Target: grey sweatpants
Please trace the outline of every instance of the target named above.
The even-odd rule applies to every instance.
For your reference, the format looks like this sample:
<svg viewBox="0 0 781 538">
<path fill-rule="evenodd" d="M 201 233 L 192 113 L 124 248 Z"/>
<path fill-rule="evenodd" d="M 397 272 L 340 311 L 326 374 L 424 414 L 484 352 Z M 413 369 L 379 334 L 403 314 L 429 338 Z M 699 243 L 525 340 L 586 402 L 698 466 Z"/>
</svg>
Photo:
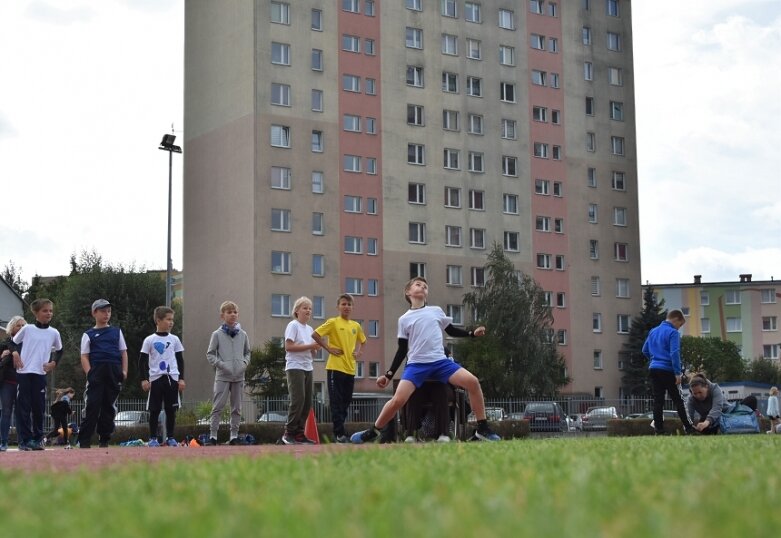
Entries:
<svg viewBox="0 0 781 538">
<path fill-rule="evenodd" d="M 290 401 L 286 430 L 290 435 L 303 434 L 307 418 L 311 407 L 313 390 L 313 372 L 296 369 L 291 369 L 286 371 Z"/>
<path fill-rule="evenodd" d="M 230 395 L 231 414 L 230 415 L 230 439 L 238 438 L 239 427 L 241 416 L 241 406 L 243 394 L 244 381 L 231 382 L 215 380 L 214 384 L 213 401 L 212 411 L 210 417 L 210 437 L 216 439 L 219 427 L 221 414 Z"/>
</svg>

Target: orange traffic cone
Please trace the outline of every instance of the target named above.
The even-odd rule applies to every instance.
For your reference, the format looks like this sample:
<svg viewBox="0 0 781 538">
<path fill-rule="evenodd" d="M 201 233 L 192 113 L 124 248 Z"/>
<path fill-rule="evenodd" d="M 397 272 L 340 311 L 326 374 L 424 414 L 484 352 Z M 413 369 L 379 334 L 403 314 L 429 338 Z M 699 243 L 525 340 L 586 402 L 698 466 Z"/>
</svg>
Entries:
<svg viewBox="0 0 781 538">
<path fill-rule="evenodd" d="M 313 409 L 310 408 L 310 412 L 306 421 L 304 430 L 305 436 L 315 442 L 315 444 L 320 444 L 319 436 L 315 414 Z"/>
</svg>

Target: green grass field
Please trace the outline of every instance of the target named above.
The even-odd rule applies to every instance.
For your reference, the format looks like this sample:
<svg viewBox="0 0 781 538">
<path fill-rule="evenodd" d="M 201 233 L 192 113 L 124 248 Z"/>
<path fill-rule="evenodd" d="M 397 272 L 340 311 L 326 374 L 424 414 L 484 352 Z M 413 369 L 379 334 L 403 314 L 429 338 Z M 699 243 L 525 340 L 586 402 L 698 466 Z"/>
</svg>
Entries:
<svg viewBox="0 0 781 538">
<path fill-rule="evenodd" d="M 56 475 L 33 475 L 0 470 L 0 527 L 4 536 L 122 536 L 207 537 L 250 536 L 383 537 L 387 536 L 444 537 L 506 536 L 577 537 L 755 537 L 775 535 L 781 524 L 781 436 L 756 435 L 703 438 L 669 437 L 555 439 L 417 446 L 368 447 L 296 459 L 285 454 L 252 459 L 238 457 L 219 461 L 177 462 L 169 466 L 134 464 L 122 468 Z"/>
</svg>

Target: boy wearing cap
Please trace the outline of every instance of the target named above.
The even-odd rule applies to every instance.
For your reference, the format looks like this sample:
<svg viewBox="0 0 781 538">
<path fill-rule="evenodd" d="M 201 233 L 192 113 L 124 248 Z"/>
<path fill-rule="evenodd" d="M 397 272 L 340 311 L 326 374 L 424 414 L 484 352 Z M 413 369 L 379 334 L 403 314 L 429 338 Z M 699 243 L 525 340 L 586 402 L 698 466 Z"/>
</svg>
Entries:
<svg viewBox="0 0 781 538">
<path fill-rule="evenodd" d="M 127 345 L 120 328 L 108 325 L 112 314 L 111 304 L 105 299 L 99 299 L 93 302 L 91 312 L 96 325 L 83 334 L 81 344 L 81 364 L 87 378 L 85 393 L 85 416 L 81 424 L 78 437 L 79 448 L 90 448 L 91 438 L 97 427 L 100 448 L 108 447 L 109 439 L 115 428 L 114 420 L 116 411 L 115 404 L 128 371 Z"/>
</svg>

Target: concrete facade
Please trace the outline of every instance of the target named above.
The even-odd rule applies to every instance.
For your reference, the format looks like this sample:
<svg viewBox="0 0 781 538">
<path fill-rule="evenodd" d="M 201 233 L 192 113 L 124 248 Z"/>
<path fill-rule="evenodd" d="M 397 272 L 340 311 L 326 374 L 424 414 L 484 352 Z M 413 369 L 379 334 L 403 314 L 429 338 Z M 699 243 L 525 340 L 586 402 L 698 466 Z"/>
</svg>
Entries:
<svg viewBox="0 0 781 538">
<path fill-rule="evenodd" d="M 457 2 L 340 0 L 327 3 L 309 1 L 192 0 L 185 5 L 184 268 L 186 275 L 184 343 L 188 350 L 188 387 L 198 398 L 210 395 L 212 378 L 203 355 L 222 300 L 232 298 L 241 306 L 241 322 L 256 346 L 282 335 L 290 316 L 283 308 L 302 294 L 315 299 L 314 327 L 335 313 L 336 296 L 345 291 L 356 292 L 355 316 L 369 337 L 355 391 L 375 391 L 373 378 L 388 366 L 396 349 L 396 318 L 407 309 L 401 289 L 412 274 L 426 274 L 433 301 L 468 325 L 472 322 L 461 297 L 479 283 L 486 254 L 497 241 L 518 269 L 532 275 L 552 297 L 557 341 L 573 381 L 564 391 L 617 398 L 620 381 L 617 355 L 627 336 L 617 328 L 619 315 L 631 319 L 641 308 L 634 98 L 631 39 L 631 1 L 614 2 L 618 12 L 607 12 L 604 2 L 527 1 Z M 322 392 L 323 361 L 316 362 L 315 381 Z M 590 257 L 590 242 L 597 241 L 598 257 Z M 592 323 L 596 313 L 603 319 L 598 332 Z M 588 133 L 594 133 L 595 145 L 587 150 Z"/>
</svg>

